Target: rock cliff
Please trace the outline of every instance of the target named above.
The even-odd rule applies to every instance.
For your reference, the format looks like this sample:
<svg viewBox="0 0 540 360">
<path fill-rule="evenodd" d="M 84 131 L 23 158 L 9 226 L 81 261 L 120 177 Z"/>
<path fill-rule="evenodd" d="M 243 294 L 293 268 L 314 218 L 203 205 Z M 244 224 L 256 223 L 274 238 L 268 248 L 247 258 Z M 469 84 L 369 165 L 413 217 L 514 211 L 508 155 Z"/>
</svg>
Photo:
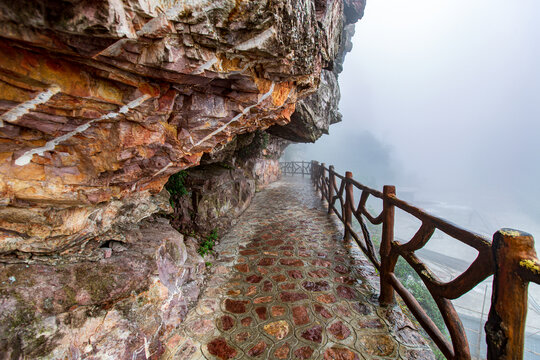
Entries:
<svg viewBox="0 0 540 360">
<path fill-rule="evenodd" d="M 142 207 L 148 216 L 159 208 L 151 197 L 160 192 L 171 173 L 199 164 L 202 155 L 232 140 L 236 135 L 288 123 L 299 99 L 317 91 L 322 69 L 331 67 L 338 56 L 344 20 L 359 17 L 362 1 L 279 0 L 236 1 L 228 0 L 166 1 L 162 0 L 38 1 L 23 0 L 15 2 L 0 1 L 0 112 L 0 196 L 0 252 L 45 254 L 79 252 L 89 240 L 123 225 L 123 217 L 137 219 Z"/>
<path fill-rule="evenodd" d="M 189 216 L 189 223 L 173 217 L 173 224 L 180 229 L 207 232 L 216 224 L 229 224 L 248 204 L 255 190 L 279 177 L 278 157 L 288 141 L 313 141 L 328 129 L 328 124 L 339 120 L 337 80 L 352 24 L 363 16 L 364 0 L 66 0 L 58 1 L 30 0 L 0 1 L 0 352 L 8 358 L 31 357 L 77 357 L 144 358 L 146 351 L 158 354 L 164 349 L 159 339 L 181 320 L 187 306 L 197 298 L 204 261 L 197 255 L 195 240 L 183 237 L 155 214 L 173 212 L 164 186 L 171 175 L 187 168 L 190 197 L 183 208 Z M 219 215 L 233 209 L 228 218 Z"/>
<path fill-rule="evenodd" d="M 193 232 L 205 235 L 210 234 L 212 230 L 217 230 L 221 233 L 230 227 L 249 205 L 256 190 L 278 179 L 281 175 L 279 164 L 279 159 L 284 149 L 290 142 L 261 131 L 239 136 L 222 148 L 205 155 L 201 160 L 201 165 L 184 172 L 182 181 L 185 188 L 184 194 L 171 196 L 171 201 L 174 205 L 171 225 L 183 233 L 189 233 Z"/>
</svg>

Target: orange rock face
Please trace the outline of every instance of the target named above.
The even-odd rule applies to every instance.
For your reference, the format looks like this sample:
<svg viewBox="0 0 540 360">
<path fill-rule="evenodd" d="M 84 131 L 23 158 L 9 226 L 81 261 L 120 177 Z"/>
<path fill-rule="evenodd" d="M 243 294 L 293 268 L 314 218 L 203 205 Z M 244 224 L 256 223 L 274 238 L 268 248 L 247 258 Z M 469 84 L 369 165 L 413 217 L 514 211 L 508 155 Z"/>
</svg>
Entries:
<svg viewBox="0 0 540 360">
<path fill-rule="evenodd" d="M 324 7 L 317 1 L 283 0 L 271 3 L 264 1 L 205 0 L 175 2 L 152 0 L 142 2 L 100 0 L 89 2 L 62 2 L 34 1 L 13 10 L 9 4 L 0 3 L 0 193 L 0 253 L 78 253 L 86 242 L 168 207 L 166 199 L 158 195 L 171 174 L 198 164 L 203 154 L 229 142 L 240 134 L 288 123 L 298 100 L 316 91 L 322 69 L 331 65 L 338 54 L 343 21 L 343 4 L 340 0 Z"/>
</svg>

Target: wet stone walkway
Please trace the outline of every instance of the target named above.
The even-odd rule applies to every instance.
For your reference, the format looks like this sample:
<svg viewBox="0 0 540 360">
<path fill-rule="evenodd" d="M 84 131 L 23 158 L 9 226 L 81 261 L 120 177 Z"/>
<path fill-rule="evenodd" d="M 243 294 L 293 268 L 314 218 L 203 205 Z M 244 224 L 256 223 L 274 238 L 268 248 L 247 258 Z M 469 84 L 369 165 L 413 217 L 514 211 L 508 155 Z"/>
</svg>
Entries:
<svg viewBox="0 0 540 360">
<path fill-rule="evenodd" d="M 251 205 L 217 247 L 218 260 L 213 263 L 211 276 L 197 306 L 189 314 L 181 329 L 167 341 L 165 359 L 323 359 L 432 359 L 433 355 L 425 340 L 398 307 L 382 308 L 377 305 L 377 275 L 355 245 L 342 242 L 342 231 L 327 214 L 307 179 L 289 178 L 271 185 L 256 195 Z"/>
</svg>

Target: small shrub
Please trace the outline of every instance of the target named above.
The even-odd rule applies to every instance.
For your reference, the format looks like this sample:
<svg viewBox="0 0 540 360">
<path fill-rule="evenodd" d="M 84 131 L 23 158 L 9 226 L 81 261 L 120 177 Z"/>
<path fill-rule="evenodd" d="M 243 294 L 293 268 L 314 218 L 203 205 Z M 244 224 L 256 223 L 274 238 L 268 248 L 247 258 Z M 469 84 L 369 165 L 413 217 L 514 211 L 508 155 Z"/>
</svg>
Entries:
<svg viewBox="0 0 540 360">
<path fill-rule="evenodd" d="M 229 164 L 225 163 L 219 163 L 219 165 L 223 168 L 230 170 L 232 170 L 235 168 Z"/>
<path fill-rule="evenodd" d="M 185 179 L 187 176 L 187 172 L 183 170 L 171 176 L 165 185 L 166 190 L 170 193 L 170 202 L 172 207 L 175 208 L 175 198 L 179 198 L 184 196 L 188 194 L 188 190 L 185 186 Z"/>
<path fill-rule="evenodd" d="M 262 135 L 262 149 L 267 149 L 269 142 L 269 134 L 265 132 L 263 132 Z"/>
<path fill-rule="evenodd" d="M 211 233 L 201 242 L 199 246 L 198 253 L 203 257 L 208 254 L 210 254 L 213 252 L 213 248 L 218 238 L 217 229 L 213 229 Z"/>
</svg>

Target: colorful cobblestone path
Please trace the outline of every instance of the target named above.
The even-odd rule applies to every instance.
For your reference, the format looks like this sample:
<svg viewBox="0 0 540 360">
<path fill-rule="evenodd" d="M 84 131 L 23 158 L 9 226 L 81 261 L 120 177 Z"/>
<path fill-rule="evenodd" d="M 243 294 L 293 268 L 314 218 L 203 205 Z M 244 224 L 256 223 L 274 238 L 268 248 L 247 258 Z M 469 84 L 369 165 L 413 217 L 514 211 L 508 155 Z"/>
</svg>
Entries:
<svg viewBox="0 0 540 360">
<path fill-rule="evenodd" d="M 434 358 L 425 340 L 398 307 L 378 308 L 376 274 L 355 245 L 342 243 L 342 232 L 331 217 L 327 215 L 307 179 L 289 178 L 273 184 L 255 196 L 252 204 L 218 245 L 219 258 L 214 263 L 207 287 L 198 304 L 189 314 L 182 328 L 167 342 L 165 358 L 176 359 L 429 359 Z"/>
</svg>

